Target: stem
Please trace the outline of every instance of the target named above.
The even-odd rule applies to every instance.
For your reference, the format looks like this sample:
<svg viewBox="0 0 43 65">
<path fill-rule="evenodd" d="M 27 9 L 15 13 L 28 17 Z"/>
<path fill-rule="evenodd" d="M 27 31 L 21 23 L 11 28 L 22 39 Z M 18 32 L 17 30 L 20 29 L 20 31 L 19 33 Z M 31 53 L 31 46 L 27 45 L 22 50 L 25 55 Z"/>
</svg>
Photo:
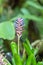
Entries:
<svg viewBox="0 0 43 65">
<path fill-rule="evenodd" d="M 23 51 L 23 57 L 25 54 L 25 48 Z"/>
<path fill-rule="evenodd" d="M 18 54 L 20 54 L 19 49 L 20 51 L 19 47 L 20 43 L 19 45 L 20 41 L 20 38 L 18 34 Z"/>
<path fill-rule="evenodd" d="M 23 65 L 26 59 L 25 48 L 23 51 L 22 61 Z"/>
</svg>

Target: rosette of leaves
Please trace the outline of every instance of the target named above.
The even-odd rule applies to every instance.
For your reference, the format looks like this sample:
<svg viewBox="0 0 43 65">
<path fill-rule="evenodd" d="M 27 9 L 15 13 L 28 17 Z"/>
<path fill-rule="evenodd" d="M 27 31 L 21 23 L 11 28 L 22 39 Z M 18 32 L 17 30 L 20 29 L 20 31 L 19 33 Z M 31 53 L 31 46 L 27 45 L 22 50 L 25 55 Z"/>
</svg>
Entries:
<svg viewBox="0 0 43 65">
<path fill-rule="evenodd" d="M 33 49 L 30 44 L 30 43 L 26 38 L 26 40 L 23 45 L 25 49 L 27 55 L 27 59 L 25 56 L 26 56 L 25 53 L 22 57 L 18 54 L 17 49 L 18 51 L 17 44 L 15 42 L 11 42 L 10 47 L 11 45 L 12 55 L 12 61 L 13 65 L 32 65 L 30 64 L 35 65 L 43 65 L 43 62 L 36 62 L 35 51 L 37 54 L 36 49 Z"/>
</svg>

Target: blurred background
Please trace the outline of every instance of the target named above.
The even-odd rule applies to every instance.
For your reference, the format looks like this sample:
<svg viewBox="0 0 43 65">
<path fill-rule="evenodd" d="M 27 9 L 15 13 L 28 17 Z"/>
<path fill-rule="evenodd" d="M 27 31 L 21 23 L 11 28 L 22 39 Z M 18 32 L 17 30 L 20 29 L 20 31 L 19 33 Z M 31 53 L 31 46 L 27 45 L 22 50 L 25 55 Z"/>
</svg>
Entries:
<svg viewBox="0 0 43 65">
<path fill-rule="evenodd" d="M 38 28 L 38 31 L 36 31 L 35 33 L 38 34 L 38 35 L 40 38 L 43 38 L 43 0 L 0 0 L 0 22 L 8 21 L 8 20 L 14 22 L 16 20 L 16 18 L 21 17 L 24 19 L 25 25 L 26 26 L 25 28 L 28 32 L 26 32 L 26 37 L 29 32 L 29 30 L 31 27 L 29 28 L 29 22 L 31 19 L 32 23 L 30 23 L 33 28 L 33 26 L 36 26 L 35 28 Z M 37 30 L 37 29 L 34 30 L 34 31 Z M 34 23 L 32 24 L 32 23 Z M 28 29 L 28 30 L 27 29 Z M 39 32 L 38 32 L 39 31 Z"/>
<path fill-rule="evenodd" d="M 42 39 L 43 39 L 43 0 L 0 0 L 0 23 L 3 22 L 3 23 L 7 21 L 8 22 L 13 22 L 14 23 L 17 18 L 20 17 L 24 19 L 24 25 L 25 23 L 24 28 L 23 34 L 21 38 L 21 41 L 24 41 L 26 37 L 27 38 L 30 40 L 30 44 L 31 43 L 37 40 Z M 3 39 L 5 38 L 1 37 L 0 42 L 0 44 L 2 47 L 0 47 L 0 51 L 2 48 L 4 48 L 5 54 L 6 52 L 6 45 L 5 47 L 3 46 L 5 43 L 8 44 L 10 43 L 9 38 L 9 36 L 6 43 L 6 38 L 4 41 Z M 1 29 L 4 30 L 4 32 L 8 32 L 6 31 L 8 30 L 5 31 L 5 28 Z M 6 25 L 9 27 L 7 23 Z M 12 33 L 11 31 L 10 35 Z M 4 50 L 1 51 L 2 53 L 3 51 Z M 0 26 L 0 28 L 1 28 L 1 27 Z M 5 33 L 5 34 L 6 34 L 7 33 Z M 1 35 L 1 34 L 0 33 L 0 35 Z M 12 40 L 12 39 L 11 38 L 11 40 Z M 7 51 L 8 51 L 8 50 L 7 49 Z"/>
</svg>

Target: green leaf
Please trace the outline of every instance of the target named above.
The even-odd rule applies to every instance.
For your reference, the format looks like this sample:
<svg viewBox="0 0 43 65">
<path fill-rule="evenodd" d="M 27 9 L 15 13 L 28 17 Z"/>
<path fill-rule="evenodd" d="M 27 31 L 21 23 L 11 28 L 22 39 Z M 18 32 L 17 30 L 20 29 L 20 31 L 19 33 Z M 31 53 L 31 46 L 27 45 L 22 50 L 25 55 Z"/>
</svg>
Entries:
<svg viewBox="0 0 43 65">
<path fill-rule="evenodd" d="M 0 23 L 0 38 L 11 40 L 14 39 L 15 35 L 15 30 L 14 26 L 12 22 L 2 22 L 4 23 Z"/>
<path fill-rule="evenodd" d="M 43 62 L 38 62 L 37 65 L 43 65 Z"/>
<path fill-rule="evenodd" d="M 12 64 L 15 65 L 16 65 L 15 62 L 13 55 L 12 57 Z"/>
<path fill-rule="evenodd" d="M 18 65 L 22 65 L 22 61 L 20 57 L 20 55 L 16 54 L 14 56 L 15 64 Z"/>
<path fill-rule="evenodd" d="M 27 7 L 28 5 L 33 7 L 39 10 L 43 11 L 43 7 L 31 1 L 28 1 L 23 5 Z"/>
<path fill-rule="evenodd" d="M 29 48 L 25 42 L 24 45 L 24 46 L 27 53 L 29 55 L 32 53 L 30 49 Z"/>
<path fill-rule="evenodd" d="M 43 20 L 43 18 L 41 17 L 29 14 L 30 15 L 23 15 L 22 17 L 30 20 L 30 19 L 38 22 L 42 22 Z"/>
<path fill-rule="evenodd" d="M 32 55 L 28 56 L 28 58 L 26 62 L 26 65 L 31 65 L 32 57 Z"/>
<path fill-rule="evenodd" d="M 26 15 L 29 15 L 31 13 L 25 8 L 21 8 L 21 12 Z"/>
<path fill-rule="evenodd" d="M 26 42 L 24 44 L 25 49 L 28 55 L 30 55 L 32 52 L 32 48 L 30 44 L 29 40 L 26 39 Z"/>
<path fill-rule="evenodd" d="M 28 55 L 28 58 L 26 62 L 26 65 L 32 65 L 30 64 L 35 65 L 36 65 L 36 60 L 33 54 L 32 53 L 29 57 Z"/>
<path fill-rule="evenodd" d="M 32 56 L 32 63 L 31 61 L 32 65 L 36 65 L 37 63 L 36 64 L 36 59 L 33 53 Z"/>
<path fill-rule="evenodd" d="M 20 57 L 20 55 L 18 55 L 17 46 L 15 42 L 11 42 L 11 46 L 10 44 L 11 48 L 12 54 L 16 65 L 22 65 L 22 61 Z"/>
<path fill-rule="evenodd" d="M 16 54 L 18 54 L 17 47 L 16 43 L 15 42 L 11 42 L 11 44 L 10 45 L 13 56 Z"/>
<path fill-rule="evenodd" d="M 25 49 L 24 49 L 23 53 L 24 52 L 22 56 L 22 65 L 24 65 L 26 60 L 26 56 Z"/>
</svg>

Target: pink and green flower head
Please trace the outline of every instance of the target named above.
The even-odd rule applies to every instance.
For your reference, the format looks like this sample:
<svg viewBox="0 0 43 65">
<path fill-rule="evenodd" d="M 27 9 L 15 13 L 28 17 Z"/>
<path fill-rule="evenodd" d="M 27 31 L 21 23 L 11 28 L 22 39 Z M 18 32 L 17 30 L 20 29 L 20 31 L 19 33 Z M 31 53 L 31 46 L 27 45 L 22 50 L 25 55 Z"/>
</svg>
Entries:
<svg viewBox="0 0 43 65">
<path fill-rule="evenodd" d="M 16 32 L 17 36 L 20 36 L 21 38 L 22 34 L 24 23 L 22 18 L 18 18 L 15 23 Z"/>
</svg>

